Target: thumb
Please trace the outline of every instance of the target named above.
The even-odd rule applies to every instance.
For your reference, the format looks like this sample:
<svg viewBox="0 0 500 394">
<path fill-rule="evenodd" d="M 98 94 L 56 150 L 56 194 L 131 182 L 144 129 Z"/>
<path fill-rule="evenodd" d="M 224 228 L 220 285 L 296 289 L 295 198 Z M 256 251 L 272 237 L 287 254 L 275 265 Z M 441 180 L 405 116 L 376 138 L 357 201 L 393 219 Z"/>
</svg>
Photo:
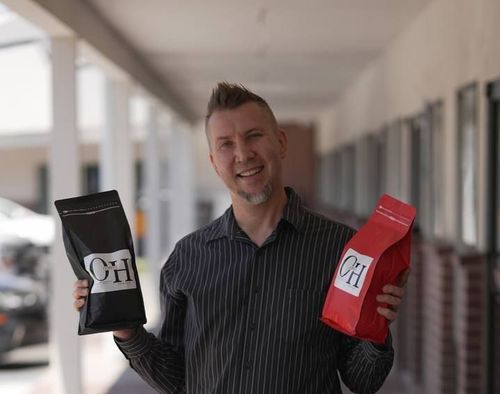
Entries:
<svg viewBox="0 0 500 394">
<path fill-rule="evenodd" d="M 400 274 L 398 281 L 398 286 L 403 288 L 404 287 L 405 287 L 408 280 L 411 269 L 409 268 L 408 268 Z"/>
</svg>

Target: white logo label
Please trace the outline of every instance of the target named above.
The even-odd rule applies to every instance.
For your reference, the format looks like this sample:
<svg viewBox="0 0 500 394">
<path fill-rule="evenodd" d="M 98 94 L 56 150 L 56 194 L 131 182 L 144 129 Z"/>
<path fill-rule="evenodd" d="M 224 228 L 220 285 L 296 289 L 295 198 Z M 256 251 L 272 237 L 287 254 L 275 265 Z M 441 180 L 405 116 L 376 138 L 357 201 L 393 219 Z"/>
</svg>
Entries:
<svg viewBox="0 0 500 394">
<path fill-rule="evenodd" d="M 87 271 L 92 277 L 95 280 L 90 293 L 99 293 L 116 291 L 132 289 L 136 289 L 136 281 L 131 264 L 131 255 L 129 249 L 124 249 L 109 253 L 99 253 L 87 255 L 84 259 L 84 264 Z"/>
<path fill-rule="evenodd" d="M 361 254 L 350 248 L 345 254 L 341 262 L 335 279 L 334 286 L 348 293 L 358 297 L 363 286 L 368 269 L 373 260 L 373 258 L 369 256 Z"/>
</svg>

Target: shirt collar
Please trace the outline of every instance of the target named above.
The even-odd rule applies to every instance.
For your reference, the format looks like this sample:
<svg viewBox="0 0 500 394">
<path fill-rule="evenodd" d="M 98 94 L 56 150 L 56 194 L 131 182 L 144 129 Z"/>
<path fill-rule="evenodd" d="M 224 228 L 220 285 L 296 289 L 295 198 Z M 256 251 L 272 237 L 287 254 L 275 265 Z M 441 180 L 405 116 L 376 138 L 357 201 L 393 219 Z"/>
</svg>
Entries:
<svg viewBox="0 0 500 394">
<path fill-rule="evenodd" d="M 300 232 L 304 216 L 305 209 L 300 198 L 294 190 L 290 187 L 284 187 L 288 198 L 288 201 L 284 209 L 282 219 L 292 225 L 295 230 Z"/>
<path fill-rule="evenodd" d="M 294 190 L 290 187 L 285 187 L 285 191 L 287 195 L 288 200 L 284 208 L 283 215 L 280 223 L 285 222 L 289 224 L 297 231 L 301 230 L 305 209 L 302 204 L 300 198 Z M 208 234 L 206 242 L 224 237 L 233 238 L 242 233 L 242 231 L 235 220 L 232 206 L 227 209 L 218 222 L 214 227 L 213 231 Z"/>
</svg>

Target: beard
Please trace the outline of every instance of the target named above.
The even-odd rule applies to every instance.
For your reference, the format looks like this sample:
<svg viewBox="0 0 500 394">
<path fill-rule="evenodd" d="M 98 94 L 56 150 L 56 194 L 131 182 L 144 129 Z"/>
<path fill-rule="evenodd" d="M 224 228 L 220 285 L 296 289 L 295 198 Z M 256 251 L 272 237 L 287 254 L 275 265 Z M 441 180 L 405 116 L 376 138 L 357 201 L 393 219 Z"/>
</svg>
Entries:
<svg viewBox="0 0 500 394">
<path fill-rule="evenodd" d="M 254 205 L 258 205 L 263 203 L 267 201 L 271 196 L 273 190 L 272 186 L 269 182 L 260 193 L 247 193 L 241 190 L 238 190 L 237 193 L 239 196 L 246 200 L 249 204 Z"/>
</svg>

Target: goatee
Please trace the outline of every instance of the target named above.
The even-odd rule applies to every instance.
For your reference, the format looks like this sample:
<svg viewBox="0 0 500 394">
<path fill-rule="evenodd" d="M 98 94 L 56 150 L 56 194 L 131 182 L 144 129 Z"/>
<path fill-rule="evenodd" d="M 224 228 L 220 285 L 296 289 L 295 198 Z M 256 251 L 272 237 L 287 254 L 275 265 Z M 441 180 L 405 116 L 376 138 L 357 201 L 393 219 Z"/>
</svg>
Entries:
<svg viewBox="0 0 500 394">
<path fill-rule="evenodd" d="M 253 193 L 247 193 L 241 190 L 238 190 L 237 192 L 239 196 L 246 200 L 249 204 L 254 205 L 258 205 L 265 202 L 266 201 L 271 197 L 272 191 L 272 186 L 269 182 L 264 188 L 261 192 L 252 194 Z"/>
</svg>

